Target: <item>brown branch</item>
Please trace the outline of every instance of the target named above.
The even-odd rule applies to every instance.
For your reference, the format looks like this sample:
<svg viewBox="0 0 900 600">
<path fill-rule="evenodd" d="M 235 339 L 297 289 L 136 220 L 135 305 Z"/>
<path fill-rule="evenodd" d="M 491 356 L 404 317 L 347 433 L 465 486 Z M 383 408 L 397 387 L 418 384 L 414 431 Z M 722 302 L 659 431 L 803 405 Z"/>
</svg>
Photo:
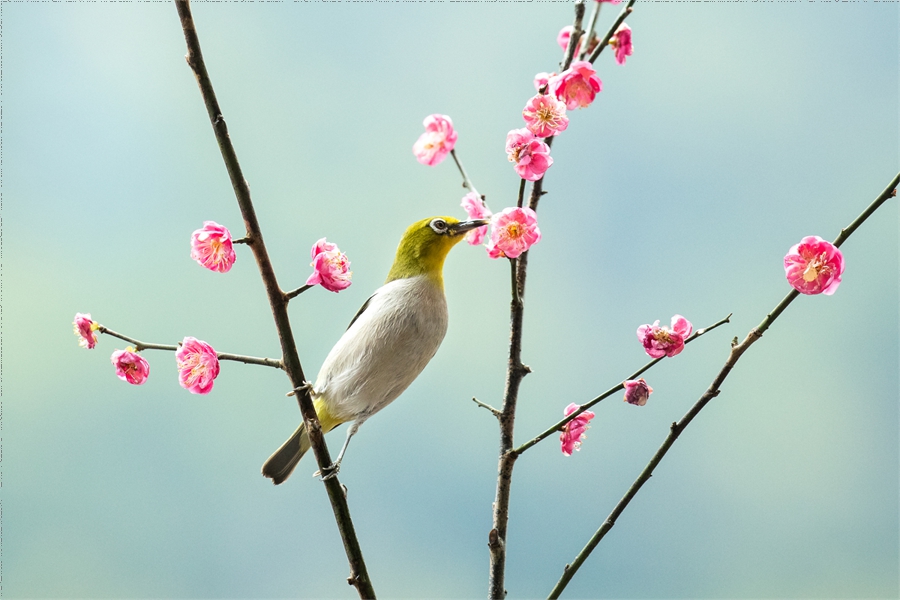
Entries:
<svg viewBox="0 0 900 600">
<path fill-rule="evenodd" d="M 269 300 L 283 354 L 284 367 L 294 388 L 300 388 L 306 381 L 298 355 L 287 311 L 288 301 L 279 286 L 263 240 L 262 234 L 251 199 L 249 187 L 243 175 L 203 59 L 196 29 L 192 17 L 188 0 L 175 0 L 187 44 L 187 61 L 195 75 L 245 223 L 247 243 L 253 251 Z M 375 598 L 374 592 L 354 529 L 343 489 L 337 477 L 324 479 L 325 485 L 350 565 L 349 583 L 355 586 L 360 598 Z M 307 388 L 296 395 L 306 426 L 312 448 L 320 469 L 326 469 L 332 462 Z"/>
<path fill-rule="evenodd" d="M 721 392 L 721 386 L 740 358 L 752 344 L 758 341 L 775 320 L 800 293 L 793 289 L 763 320 L 759 325 L 750 331 L 741 343 L 733 343 L 730 353 L 724 365 L 706 391 L 680 421 L 673 423 L 665 440 L 627 492 L 571 564 L 565 566 L 562 576 L 547 598 L 558 598 L 576 572 L 610 529 L 614 526 L 618 518 L 641 488 L 650 478 L 654 470 L 682 432 L 707 404 Z M 856 220 L 841 232 L 835 241 L 835 245 L 842 243 L 878 208 L 889 198 L 896 196 L 896 188 L 900 180 L 899 172 L 885 189 Z"/>
<path fill-rule="evenodd" d="M 609 29 L 607 33 L 595 49 L 588 60 L 592 65 L 603 50 L 608 44 L 618 28 L 632 11 L 635 0 L 629 0 Z"/>
</svg>

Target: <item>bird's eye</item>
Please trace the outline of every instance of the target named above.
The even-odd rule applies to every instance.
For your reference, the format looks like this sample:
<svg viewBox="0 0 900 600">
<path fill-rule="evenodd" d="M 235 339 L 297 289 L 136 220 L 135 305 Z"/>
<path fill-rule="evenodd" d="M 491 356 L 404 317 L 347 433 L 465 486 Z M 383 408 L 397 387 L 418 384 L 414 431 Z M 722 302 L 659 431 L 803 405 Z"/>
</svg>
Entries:
<svg viewBox="0 0 900 600">
<path fill-rule="evenodd" d="M 448 230 L 448 226 L 446 222 L 442 219 L 438 219 L 431 220 L 430 226 L 435 232 L 439 234 L 445 234 Z"/>
</svg>

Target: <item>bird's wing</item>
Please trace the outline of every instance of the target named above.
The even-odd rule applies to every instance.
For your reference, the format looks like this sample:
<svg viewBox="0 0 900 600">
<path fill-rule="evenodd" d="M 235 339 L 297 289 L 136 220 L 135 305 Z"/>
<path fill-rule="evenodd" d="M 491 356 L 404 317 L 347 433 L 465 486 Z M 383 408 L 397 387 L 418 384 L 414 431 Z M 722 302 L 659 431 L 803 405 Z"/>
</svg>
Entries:
<svg viewBox="0 0 900 600">
<path fill-rule="evenodd" d="M 347 328 L 349 331 L 349 329 L 366 309 L 369 306 L 370 302 L 375 295 L 374 294 L 368 298 L 361 307 L 352 319 Z"/>
</svg>

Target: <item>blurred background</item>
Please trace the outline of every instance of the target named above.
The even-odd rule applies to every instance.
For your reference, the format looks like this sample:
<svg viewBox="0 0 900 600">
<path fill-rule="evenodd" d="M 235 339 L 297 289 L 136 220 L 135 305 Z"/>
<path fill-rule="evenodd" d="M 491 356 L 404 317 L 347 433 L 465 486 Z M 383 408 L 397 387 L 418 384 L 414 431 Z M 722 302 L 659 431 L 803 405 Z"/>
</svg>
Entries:
<svg viewBox="0 0 900 600">
<path fill-rule="evenodd" d="M 79 349 L 71 324 L 76 311 L 143 341 L 173 344 L 190 334 L 222 351 L 278 358 L 279 346 L 256 266 L 245 247 L 227 276 L 208 272 L 189 259 L 189 235 L 210 219 L 242 232 L 241 218 L 192 73 L 174 5 L 154 3 L 2 3 L 2 145 L 3 177 L 2 581 L 6 597 L 355 597 L 329 504 L 308 457 L 284 486 L 275 487 L 258 473 L 263 462 L 301 419 L 285 375 L 273 369 L 225 362 L 212 394 L 196 397 L 178 386 L 173 353 L 147 351 L 151 379 L 139 388 L 116 379 L 108 356 L 126 343 L 103 335 L 94 351 Z M 897 3 L 776 3 L 638 3 L 630 18 L 636 50 L 622 67 L 605 51 L 596 64 L 604 89 L 592 107 L 570 112 L 571 124 L 555 143 L 539 213 L 544 238 L 530 255 L 523 360 L 534 369 L 521 386 L 516 439 L 522 443 L 557 420 L 569 402 L 585 403 L 648 361 L 634 333 L 639 325 L 683 314 L 699 329 L 733 313 L 732 321 L 644 375 L 656 392 L 642 409 L 615 396 L 601 403 L 581 451 L 566 459 L 553 437 L 525 454 L 515 466 L 506 584 L 511 598 L 543 597 L 642 469 L 666 435 L 720 371 L 733 337 L 743 338 L 788 292 L 781 259 L 806 234 L 832 239 L 880 193 L 898 170 L 898 9 Z M 451 160 L 429 169 L 410 152 L 426 114 L 448 114 L 459 132 L 458 153 L 492 210 L 514 204 L 519 181 L 503 150 L 507 130 L 519 127 L 535 73 L 558 69 L 557 31 L 572 21 L 571 3 L 196 3 L 193 10 L 205 57 L 283 288 L 306 282 L 311 244 L 325 235 L 351 257 L 354 285 L 337 295 L 317 287 L 290 304 L 303 367 L 311 378 L 362 302 L 383 282 L 402 231 L 412 221 L 435 214 L 462 216 L 460 178 Z M 898 579 L 898 209 L 893 199 L 843 245 L 847 273 L 835 296 L 799 297 L 739 364 L 717 398 L 693 422 L 567 589 L 567 597 L 897 597 Z M 509 268 L 464 244 L 452 252 L 445 269 L 451 328 L 439 353 L 406 394 L 360 429 L 340 474 L 375 588 L 381 597 L 485 597 L 487 590 L 487 542 L 496 479 L 498 432 L 494 419 L 470 399 L 501 404 L 508 342 Z M 604 4 L 598 26 L 604 33 L 620 8 Z M 333 453 L 346 435 L 343 428 L 327 437 Z"/>
</svg>

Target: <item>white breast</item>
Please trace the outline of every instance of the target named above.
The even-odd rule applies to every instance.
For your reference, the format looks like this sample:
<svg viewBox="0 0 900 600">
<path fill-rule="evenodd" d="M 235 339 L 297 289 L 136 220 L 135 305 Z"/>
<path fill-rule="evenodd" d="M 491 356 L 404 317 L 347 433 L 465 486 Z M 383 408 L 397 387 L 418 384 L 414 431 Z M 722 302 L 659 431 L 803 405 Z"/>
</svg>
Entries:
<svg viewBox="0 0 900 600">
<path fill-rule="evenodd" d="M 389 282 L 376 291 L 365 309 L 332 349 L 321 368 L 314 386 L 316 396 L 324 398 L 330 413 L 344 421 L 355 420 L 360 423 L 398 397 L 420 373 L 437 351 L 446 333 L 448 316 L 443 290 L 423 276 Z"/>
</svg>

